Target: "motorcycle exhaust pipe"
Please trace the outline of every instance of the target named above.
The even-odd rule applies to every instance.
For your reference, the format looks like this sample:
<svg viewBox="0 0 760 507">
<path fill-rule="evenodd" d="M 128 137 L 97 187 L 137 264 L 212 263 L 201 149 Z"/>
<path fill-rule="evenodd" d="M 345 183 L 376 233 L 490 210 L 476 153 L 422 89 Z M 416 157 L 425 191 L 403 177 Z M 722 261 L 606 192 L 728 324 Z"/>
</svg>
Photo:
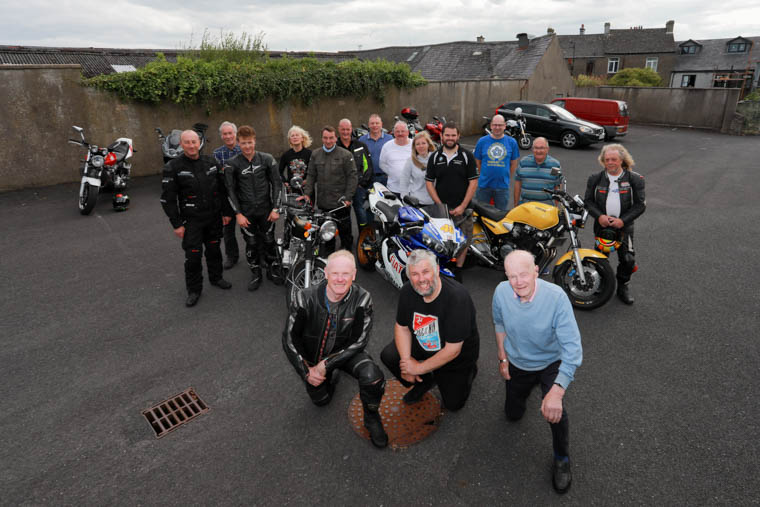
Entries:
<svg viewBox="0 0 760 507">
<path fill-rule="evenodd" d="M 483 253 L 477 249 L 474 245 L 470 245 L 469 251 L 479 259 L 486 263 L 489 267 L 493 268 L 496 267 L 496 263 L 494 262 L 488 257 Z"/>
</svg>

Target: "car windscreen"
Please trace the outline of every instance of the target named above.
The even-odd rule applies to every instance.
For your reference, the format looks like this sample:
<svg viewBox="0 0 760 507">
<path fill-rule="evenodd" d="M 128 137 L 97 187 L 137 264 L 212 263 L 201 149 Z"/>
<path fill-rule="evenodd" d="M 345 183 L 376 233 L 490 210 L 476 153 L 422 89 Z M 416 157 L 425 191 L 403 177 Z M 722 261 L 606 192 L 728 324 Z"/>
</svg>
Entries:
<svg viewBox="0 0 760 507">
<path fill-rule="evenodd" d="M 577 118 L 571 113 L 565 109 L 557 106 L 553 104 L 545 104 L 546 107 L 550 109 L 552 113 L 556 114 L 559 117 L 566 120 L 577 120 Z"/>
</svg>

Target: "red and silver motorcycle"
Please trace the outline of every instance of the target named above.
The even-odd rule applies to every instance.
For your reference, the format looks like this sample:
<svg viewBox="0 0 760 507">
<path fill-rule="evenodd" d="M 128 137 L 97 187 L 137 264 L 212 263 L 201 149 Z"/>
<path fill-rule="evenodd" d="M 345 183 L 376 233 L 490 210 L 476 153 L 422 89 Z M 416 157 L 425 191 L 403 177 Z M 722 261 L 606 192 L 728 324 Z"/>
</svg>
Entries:
<svg viewBox="0 0 760 507">
<path fill-rule="evenodd" d="M 87 152 L 81 172 L 81 181 L 79 195 L 79 208 L 82 215 L 89 215 L 95 206 L 101 187 L 113 189 L 112 205 L 115 211 L 126 211 L 129 204 L 129 198 L 125 191 L 130 177 L 131 163 L 128 162 L 134 152 L 132 138 L 119 138 L 113 143 L 105 148 L 90 143 L 85 140 L 84 129 L 77 126 L 71 127 L 79 133 L 81 140 L 69 139 L 69 143 L 75 144 L 86 148 Z"/>
</svg>

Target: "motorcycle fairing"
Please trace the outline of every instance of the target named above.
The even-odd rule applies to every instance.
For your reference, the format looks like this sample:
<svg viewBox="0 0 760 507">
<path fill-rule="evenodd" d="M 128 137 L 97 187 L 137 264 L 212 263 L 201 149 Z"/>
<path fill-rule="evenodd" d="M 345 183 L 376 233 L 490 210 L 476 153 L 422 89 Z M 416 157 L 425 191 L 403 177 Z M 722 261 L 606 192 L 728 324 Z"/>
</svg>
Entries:
<svg viewBox="0 0 760 507">
<path fill-rule="evenodd" d="M 518 222 L 526 224 L 540 230 L 546 230 L 556 226 L 559 222 L 559 211 L 557 207 L 548 204 L 536 202 L 526 202 L 512 209 L 506 216 L 507 221 L 514 223 Z"/>
<path fill-rule="evenodd" d="M 506 234 L 510 232 L 512 228 L 513 222 L 507 220 L 506 217 L 501 221 L 492 220 L 486 217 L 481 215 L 480 219 L 483 224 L 496 235 L 501 235 Z M 475 225 L 477 226 L 477 221 Z"/>
<path fill-rule="evenodd" d="M 592 249 L 580 248 L 578 252 L 581 258 L 584 259 L 590 257 L 596 258 L 607 259 L 607 256 L 600 252 Z M 565 261 L 572 261 L 573 253 L 572 249 L 557 260 L 555 264 L 555 269 L 562 265 Z"/>
<path fill-rule="evenodd" d="M 382 262 L 384 266 L 383 270 L 387 275 L 388 280 L 398 289 L 401 289 L 405 281 L 404 276 L 404 270 L 407 263 L 407 256 L 405 250 L 396 247 L 389 239 L 385 239 L 381 246 L 381 259 L 377 262 Z"/>
<path fill-rule="evenodd" d="M 401 224 L 423 220 L 424 220 L 425 216 L 417 209 L 413 207 L 409 206 L 403 206 L 398 209 L 398 220 Z"/>
</svg>

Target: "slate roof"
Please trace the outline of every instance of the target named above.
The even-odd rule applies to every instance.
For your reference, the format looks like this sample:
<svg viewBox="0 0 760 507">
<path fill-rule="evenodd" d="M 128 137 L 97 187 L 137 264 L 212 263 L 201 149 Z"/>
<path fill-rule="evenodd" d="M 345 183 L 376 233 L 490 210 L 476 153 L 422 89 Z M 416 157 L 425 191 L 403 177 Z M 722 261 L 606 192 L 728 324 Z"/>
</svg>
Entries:
<svg viewBox="0 0 760 507">
<path fill-rule="evenodd" d="M 156 58 L 156 53 L 163 53 L 168 61 L 176 62 L 177 54 L 182 54 L 183 50 L 163 49 L 129 49 L 107 48 L 68 48 L 0 45 L 0 65 L 9 64 L 79 64 L 82 68 L 82 74 L 86 77 L 91 77 L 102 74 L 110 74 L 115 72 L 111 65 L 131 65 L 139 69 Z M 314 57 L 320 60 L 328 60 L 339 61 L 354 58 L 354 55 L 337 53 L 289 52 L 269 51 L 270 57 L 279 58 L 286 54 L 292 58 Z"/>
<path fill-rule="evenodd" d="M 677 47 L 690 41 L 701 45 L 701 49 L 696 54 L 678 54 L 675 61 L 674 72 L 697 71 L 728 71 L 733 70 L 740 71 L 746 68 L 750 59 L 749 67 L 754 68 L 760 60 L 760 37 L 743 37 L 752 42 L 751 53 L 727 53 L 727 43 L 736 39 L 734 38 L 699 40 L 680 41 L 676 43 Z"/>
<path fill-rule="evenodd" d="M 667 28 L 659 28 L 643 29 L 637 28 L 635 29 L 612 29 L 609 34 L 559 35 L 559 41 L 565 58 L 581 58 L 631 54 L 673 53 L 676 49 L 672 33 L 667 33 Z"/>
<path fill-rule="evenodd" d="M 131 65 L 138 68 L 155 59 L 157 52 L 163 52 L 168 61 L 176 61 L 177 50 L 145 49 L 84 48 L 66 48 L 0 45 L 0 65 L 9 64 L 81 64 L 84 77 L 90 77 L 101 74 L 115 73 L 111 65 Z"/>
<path fill-rule="evenodd" d="M 480 42 L 462 41 L 423 46 L 400 46 L 349 52 L 361 59 L 372 60 L 382 59 L 409 64 L 412 70 L 420 72 L 427 80 L 461 80 L 499 78 L 506 79 L 529 79 L 552 41 L 554 35 L 546 35 L 531 39 L 527 49 L 519 49 L 517 41 L 490 42 Z"/>
</svg>

